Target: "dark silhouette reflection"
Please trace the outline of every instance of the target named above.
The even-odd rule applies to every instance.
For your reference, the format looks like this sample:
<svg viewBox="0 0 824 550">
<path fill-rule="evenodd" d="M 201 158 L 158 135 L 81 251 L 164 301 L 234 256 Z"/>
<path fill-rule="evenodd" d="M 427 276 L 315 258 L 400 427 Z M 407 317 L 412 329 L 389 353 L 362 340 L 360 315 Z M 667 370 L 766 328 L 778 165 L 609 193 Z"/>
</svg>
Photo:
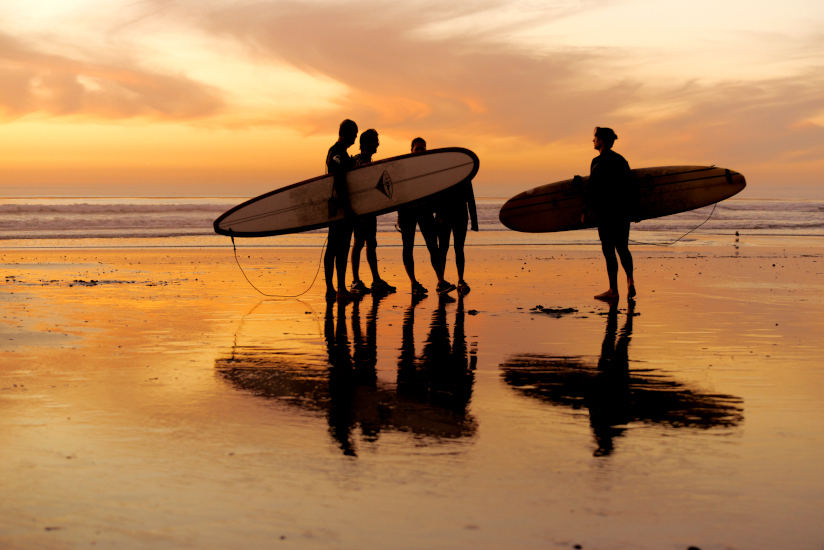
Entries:
<svg viewBox="0 0 824 550">
<path fill-rule="evenodd" d="M 378 356 L 377 327 L 381 296 L 372 296 L 366 300 L 352 302 L 349 318 L 346 304 L 328 303 L 323 320 L 323 341 L 318 340 L 317 329 L 311 334 L 311 320 L 308 315 L 281 315 L 300 327 L 283 332 L 283 320 L 276 325 L 282 332 L 271 336 L 269 345 L 261 344 L 267 336 L 251 337 L 251 345 L 234 345 L 231 356 L 215 362 L 221 376 L 235 386 L 259 396 L 281 400 L 294 407 L 325 414 L 331 436 L 346 456 L 358 456 L 358 430 L 363 443 L 376 442 L 383 431 L 399 431 L 440 440 L 472 437 L 478 426 L 467 410 L 472 393 L 476 355 L 468 349 L 464 329 L 463 301 L 458 303 L 451 343 L 445 306 L 453 299 L 441 300 L 433 314 L 429 333 L 420 356 L 416 355 L 414 345 L 415 310 L 419 301 L 414 301 L 405 311 L 396 384 L 378 379 Z"/>
<path fill-rule="evenodd" d="M 614 439 L 621 436 L 632 421 L 664 425 L 674 428 L 709 429 L 719 427 L 734 427 L 743 421 L 742 399 L 733 396 L 698 392 L 651 369 L 629 369 L 628 349 L 631 339 L 635 303 L 630 299 L 624 325 L 618 332 L 618 301 L 611 303 L 607 318 L 606 332 L 597 365 L 581 357 L 554 357 L 526 354 L 510 357 L 501 367 L 506 382 L 521 393 L 556 405 L 588 409 L 591 427 L 597 446 L 594 456 L 608 456 L 614 451 Z"/>
<path fill-rule="evenodd" d="M 437 417 L 427 417 L 429 431 L 436 431 L 445 437 L 456 437 L 474 432 L 475 422 L 467 417 L 467 407 L 471 398 L 477 357 L 474 351 L 470 353 L 467 346 L 464 328 L 465 315 L 462 295 L 458 301 L 454 326 L 454 333 L 451 345 L 445 305 L 455 301 L 452 297 L 440 296 L 437 309 L 433 311 L 429 334 L 424 343 L 421 356 L 416 358 L 415 351 L 414 331 L 415 309 L 418 301 L 413 301 L 405 313 L 402 334 L 402 343 L 398 360 L 397 393 L 412 402 L 436 405 L 442 414 Z"/>
</svg>

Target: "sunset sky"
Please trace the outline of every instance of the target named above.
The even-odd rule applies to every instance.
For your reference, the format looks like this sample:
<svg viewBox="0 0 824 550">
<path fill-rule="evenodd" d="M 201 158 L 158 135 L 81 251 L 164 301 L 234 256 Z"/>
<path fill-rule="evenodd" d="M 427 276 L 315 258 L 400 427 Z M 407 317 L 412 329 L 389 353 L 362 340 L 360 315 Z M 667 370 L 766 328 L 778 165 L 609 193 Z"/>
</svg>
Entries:
<svg viewBox="0 0 824 550">
<path fill-rule="evenodd" d="M 824 3 L 819 0 L 688 0 L 422 1 L 82 0 L 0 0 L 0 196 L 82 195 L 131 196 L 250 196 L 323 173 L 326 150 L 335 141 L 339 122 L 346 117 L 381 134 L 377 159 L 406 153 L 413 136 L 425 136 L 431 148 L 460 145 L 474 150 L 482 161 L 475 188 L 478 195 L 506 197 L 538 184 L 589 173 L 594 125 L 614 127 L 619 137 L 615 147 L 635 167 L 681 164 L 714 164 L 743 172 L 749 181 L 744 197 L 824 198 Z"/>
</svg>

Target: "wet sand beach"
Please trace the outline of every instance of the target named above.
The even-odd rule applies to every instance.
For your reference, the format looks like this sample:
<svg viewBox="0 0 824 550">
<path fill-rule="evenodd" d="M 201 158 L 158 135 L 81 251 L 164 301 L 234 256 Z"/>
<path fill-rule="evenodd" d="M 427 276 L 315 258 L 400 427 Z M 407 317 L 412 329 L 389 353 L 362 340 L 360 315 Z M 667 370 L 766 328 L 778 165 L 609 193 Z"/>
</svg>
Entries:
<svg viewBox="0 0 824 550">
<path fill-rule="evenodd" d="M 596 246 L 467 247 L 468 296 L 440 300 L 423 250 L 416 250 L 418 277 L 432 293 L 421 301 L 411 298 L 398 247 L 379 248 L 382 272 L 398 293 L 346 304 L 326 303 L 322 276 L 301 299 L 268 299 L 256 293 L 243 279 L 229 248 L 0 250 L 0 467 L 0 548 L 480 548 L 687 549 L 820 548 L 824 542 L 824 424 L 824 369 L 824 251 L 817 240 L 765 238 L 739 246 L 633 247 L 638 298 L 611 305 L 591 298 L 607 288 L 602 256 Z M 314 276 L 320 252 L 318 248 L 254 248 L 245 242 L 238 255 L 250 279 L 268 294 L 303 292 Z M 456 279 L 451 255 L 446 279 Z"/>
</svg>

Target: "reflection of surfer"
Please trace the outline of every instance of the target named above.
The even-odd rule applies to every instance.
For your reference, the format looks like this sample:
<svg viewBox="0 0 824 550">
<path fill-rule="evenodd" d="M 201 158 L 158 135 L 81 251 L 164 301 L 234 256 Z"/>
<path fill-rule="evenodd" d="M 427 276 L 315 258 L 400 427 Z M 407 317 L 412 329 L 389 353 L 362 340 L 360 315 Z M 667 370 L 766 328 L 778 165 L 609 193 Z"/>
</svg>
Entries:
<svg viewBox="0 0 824 550">
<path fill-rule="evenodd" d="M 377 379 L 374 361 L 367 360 L 360 363 L 356 359 L 363 359 L 363 349 L 356 349 L 356 357 L 354 361 L 350 349 L 346 325 L 345 304 L 339 302 L 337 306 L 337 320 L 333 312 L 334 304 L 328 301 L 325 320 L 325 335 L 329 360 L 329 404 L 328 415 L 329 433 L 337 442 L 344 454 L 350 456 L 357 456 L 356 447 L 352 437 L 352 431 L 359 424 L 366 439 L 375 441 L 380 429 L 380 419 L 374 422 L 367 418 L 369 408 L 363 407 L 358 398 L 360 393 L 365 392 L 373 394 L 377 391 Z M 360 338 L 360 321 L 355 309 L 353 313 L 353 329 L 356 333 L 355 338 Z"/>
<path fill-rule="evenodd" d="M 388 293 L 395 292 L 395 288 L 381 279 L 378 269 L 378 263 L 376 250 L 377 246 L 377 215 L 365 215 L 354 221 L 354 243 L 352 249 L 351 257 L 353 280 L 351 287 L 351 293 L 361 294 L 370 292 L 369 288 L 360 280 L 359 271 L 360 254 L 365 244 L 367 250 L 366 254 L 368 263 L 372 274 L 372 280 L 371 291 L 382 293 Z M 379 145 L 379 139 L 377 131 L 369 128 L 360 135 L 360 153 L 353 158 L 355 167 L 372 162 L 372 157 L 376 152 Z"/>
<path fill-rule="evenodd" d="M 437 229 L 431 208 L 426 203 L 417 205 L 404 207 L 398 210 L 398 227 L 402 234 L 403 251 L 402 255 L 404 266 L 411 282 L 413 295 L 426 295 L 429 291 L 419 283 L 415 277 L 414 256 L 413 252 L 416 230 L 416 225 L 419 226 L 429 252 L 432 266 L 438 280 L 436 289 L 438 293 L 447 293 L 457 288 L 443 279 L 444 262 L 440 260 L 437 239 Z M 419 153 L 426 151 L 426 141 L 419 137 L 413 140 L 411 144 L 411 153 Z"/>
<path fill-rule="evenodd" d="M 283 333 L 282 337 L 272 333 L 271 316 L 259 315 L 246 320 L 243 325 L 245 345 L 234 344 L 230 353 L 215 360 L 218 375 L 235 387 L 259 398 L 276 399 L 280 404 L 325 417 L 325 428 L 333 444 L 348 456 L 359 456 L 361 449 L 377 443 L 382 433 L 389 432 L 412 434 L 415 447 L 474 437 L 478 424 L 466 410 L 471 394 L 476 360 L 474 351 L 468 351 L 464 331 L 464 316 L 461 301 L 455 316 L 453 343 L 450 348 L 444 301 L 433 316 L 433 326 L 420 359 L 415 354 L 412 316 L 404 320 L 404 336 L 396 383 L 379 379 L 378 314 L 383 294 L 372 294 L 371 301 L 357 300 L 351 303 L 327 301 L 318 341 L 313 336 L 314 321 L 307 315 L 297 315 L 295 329 Z M 277 303 L 267 303 L 281 313 Z M 421 302 L 421 297 L 413 297 L 414 302 Z M 407 373 L 411 384 L 405 385 Z"/>
<path fill-rule="evenodd" d="M 598 231 L 606 261 L 610 287 L 608 291 L 594 297 L 598 299 L 614 299 L 619 297 L 617 282 L 618 264 L 615 255 L 616 250 L 627 276 L 628 297 L 632 298 L 636 294 L 633 276 L 633 261 L 628 246 L 628 241 L 634 198 L 628 163 L 622 156 L 611 150 L 617 136 L 611 128 L 595 127 L 594 148 L 601 153 L 592 160 L 589 183 L 586 191 L 584 211 L 581 218 L 583 223 L 592 215 L 598 226 Z"/>
<path fill-rule="evenodd" d="M 621 435 L 625 429 L 616 427 L 628 424 L 633 420 L 631 408 L 631 403 L 628 349 L 631 338 L 635 302 L 629 299 L 625 323 L 616 342 L 618 319 L 618 301 L 612 301 L 607 318 L 607 325 L 598 363 L 598 374 L 594 377 L 592 386 L 585 398 L 585 403 L 590 412 L 590 424 L 598 447 L 593 456 L 608 456 L 613 450 L 613 438 Z"/>
<path fill-rule="evenodd" d="M 607 317 L 606 329 L 597 365 L 577 357 L 550 357 L 526 354 L 510 358 L 502 366 L 505 381 L 522 393 L 551 403 L 579 410 L 584 406 L 589 410 L 590 425 L 597 447 L 594 452 L 595 457 L 606 457 L 614 452 L 616 438 L 621 437 L 632 423 L 656 424 L 678 429 L 706 429 L 737 426 L 742 420 L 741 399 L 734 396 L 699 392 L 648 368 L 630 371 L 628 353 L 632 334 L 635 302 L 629 299 L 624 326 L 618 331 L 618 302 L 612 299 Z"/>
<path fill-rule="evenodd" d="M 352 303 L 351 321 L 352 337 L 351 347 L 347 328 L 346 303 L 327 302 L 324 330 L 329 363 L 327 413 L 329 432 L 345 455 L 354 456 L 358 454 L 355 432 L 359 427 L 364 441 L 377 442 L 382 430 L 397 429 L 423 435 L 447 438 L 471 437 L 477 427 L 466 411 L 474 380 L 475 354 L 468 358 L 463 329 L 463 309 L 456 315 L 454 345 L 450 354 L 449 337 L 443 305 L 433 314 L 433 324 L 420 361 L 415 356 L 413 331 L 414 304 L 404 320 L 404 338 L 399 361 L 397 391 L 378 384 L 377 316 L 380 300 L 386 295 L 372 294 L 372 307 L 366 314 L 365 332 L 362 328 L 361 315 L 362 301 Z"/>
<path fill-rule="evenodd" d="M 420 358 L 416 357 L 414 337 L 414 318 L 417 301 L 413 301 L 405 314 L 402 331 L 402 343 L 398 360 L 398 394 L 423 403 L 430 403 L 448 410 L 455 414 L 462 424 L 466 424 L 467 407 L 471 397 L 477 358 L 475 354 L 468 351 L 464 329 L 464 313 L 462 297 L 460 298 L 455 320 L 453 337 L 451 345 L 447 323 L 445 305 L 455 300 L 447 296 L 440 296 L 438 308 L 433 311 L 429 334 L 424 344 Z"/>
<path fill-rule="evenodd" d="M 456 267 L 459 281 L 457 285 L 458 293 L 464 295 L 469 293 L 470 288 L 464 280 L 464 272 L 465 262 L 464 247 L 467 231 L 467 222 L 471 220 L 471 230 L 478 232 L 478 222 L 474 194 L 471 179 L 465 181 L 440 194 L 436 210 L 436 221 L 438 225 L 438 244 L 444 271 L 449 248 L 450 234 L 454 236 L 454 246 Z"/>
<path fill-rule="evenodd" d="M 338 208 L 343 209 L 346 218 L 329 225 L 327 250 L 324 256 L 324 268 L 327 287 L 326 299 L 349 299 L 353 296 L 346 288 L 345 280 L 349 249 L 353 228 L 352 218 L 355 216 L 351 209 L 346 184 L 346 173 L 353 168 L 353 161 L 346 150 L 354 143 L 358 133 L 358 127 L 354 121 L 347 119 L 340 124 L 338 141 L 329 149 L 326 161 L 327 173 L 333 175 L 333 196 L 329 202 L 329 213 L 331 217 L 337 214 Z M 334 285 L 334 277 L 337 272 L 337 291 Z"/>
</svg>

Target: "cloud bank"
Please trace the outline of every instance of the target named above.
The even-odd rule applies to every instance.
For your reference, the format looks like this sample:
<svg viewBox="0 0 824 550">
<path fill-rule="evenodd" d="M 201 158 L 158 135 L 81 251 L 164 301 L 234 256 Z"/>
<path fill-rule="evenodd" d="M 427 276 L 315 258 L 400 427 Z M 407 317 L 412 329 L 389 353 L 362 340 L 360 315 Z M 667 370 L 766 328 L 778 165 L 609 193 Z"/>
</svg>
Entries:
<svg viewBox="0 0 824 550">
<path fill-rule="evenodd" d="M 119 66 L 101 62 L 82 61 L 65 56 L 43 53 L 21 40 L 6 34 L 0 34 L 0 79 L 4 83 L 0 90 L 0 115 L 7 120 L 31 114 L 50 116 L 76 116 L 106 120 L 145 117 L 156 119 L 182 120 L 212 116 L 220 112 L 225 105 L 218 90 L 183 77 L 144 70 L 133 66 Z"/>
<path fill-rule="evenodd" d="M 704 74 L 692 55 L 666 57 L 652 41 L 647 48 L 618 48 L 577 40 L 574 47 L 567 41 L 569 20 L 581 21 L 621 1 L 541 2 L 494 1 L 445 3 L 426 0 L 405 2 L 364 1 L 146 0 L 130 4 L 121 19 L 100 24 L 108 51 L 57 55 L 46 31 L 33 38 L 0 33 L 0 116 L 8 120 L 32 115 L 118 122 L 136 118 L 218 128 L 237 133 L 264 128 L 294 130 L 303 135 L 332 135 L 343 118 L 353 118 L 364 128 L 373 127 L 398 141 L 424 134 L 438 144 L 471 146 L 499 164 L 500 173 L 519 170 L 530 178 L 554 178 L 556 170 L 580 170 L 581 162 L 590 156 L 589 137 L 594 125 L 614 126 L 621 137 L 619 147 L 632 155 L 635 164 L 714 163 L 745 171 L 752 182 L 758 173 L 793 182 L 819 183 L 824 164 L 824 86 L 824 34 L 795 37 L 781 47 L 781 34 L 770 33 L 771 45 L 787 54 L 782 70 L 732 79 Z M 265 75 L 287 66 L 336 86 L 313 107 L 279 105 L 259 87 L 242 87 L 224 72 L 226 57 Z M 172 52 L 180 35 L 195 36 L 206 45 L 202 59 L 208 59 L 210 47 L 221 54 L 221 62 L 201 64 L 196 72 Z M 170 55 L 158 63 L 157 49 L 168 43 Z M 279 82 L 299 96 L 303 83 Z M 667 59 L 666 75 L 655 75 L 662 58 Z M 754 40 L 753 34 L 741 33 L 741 40 Z M 535 37 L 545 37 L 547 43 L 537 46 Z M 781 65 L 777 53 L 768 63 Z"/>
<path fill-rule="evenodd" d="M 314 130 L 333 128 L 345 116 L 372 126 L 406 134 L 433 133 L 455 137 L 497 137 L 518 139 L 537 144 L 579 139 L 596 124 L 621 126 L 638 141 L 644 140 L 645 157 L 670 157 L 676 148 L 682 156 L 723 159 L 734 163 L 805 162 L 824 160 L 824 130 L 820 122 L 824 109 L 824 65 L 806 67 L 790 77 L 708 82 L 688 68 L 680 82 L 638 76 L 631 64 L 642 62 L 644 54 L 627 50 L 570 48 L 535 53 L 506 40 L 510 28 L 467 29 L 434 37 L 425 31 L 436 24 L 495 9 L 505 3 L 488 2 L 478 7 L 462 4 L 457 7 L 428 2 L 392 4 L 356 1 L 343 3 L 257 2 L 215 8 L 198 18 L 208 32 L 238 40 L 256 55 L 343 83 L 349 91 L 337 100 L 336 110 L 307 111 L 279 117 L 279 122 Z M 518 22 L 522 27 L 568 16 L 567 10 L 535 11 L 529 21 Z M 821 48 L 817 40 L 808 47 Z"/>
</svg>

